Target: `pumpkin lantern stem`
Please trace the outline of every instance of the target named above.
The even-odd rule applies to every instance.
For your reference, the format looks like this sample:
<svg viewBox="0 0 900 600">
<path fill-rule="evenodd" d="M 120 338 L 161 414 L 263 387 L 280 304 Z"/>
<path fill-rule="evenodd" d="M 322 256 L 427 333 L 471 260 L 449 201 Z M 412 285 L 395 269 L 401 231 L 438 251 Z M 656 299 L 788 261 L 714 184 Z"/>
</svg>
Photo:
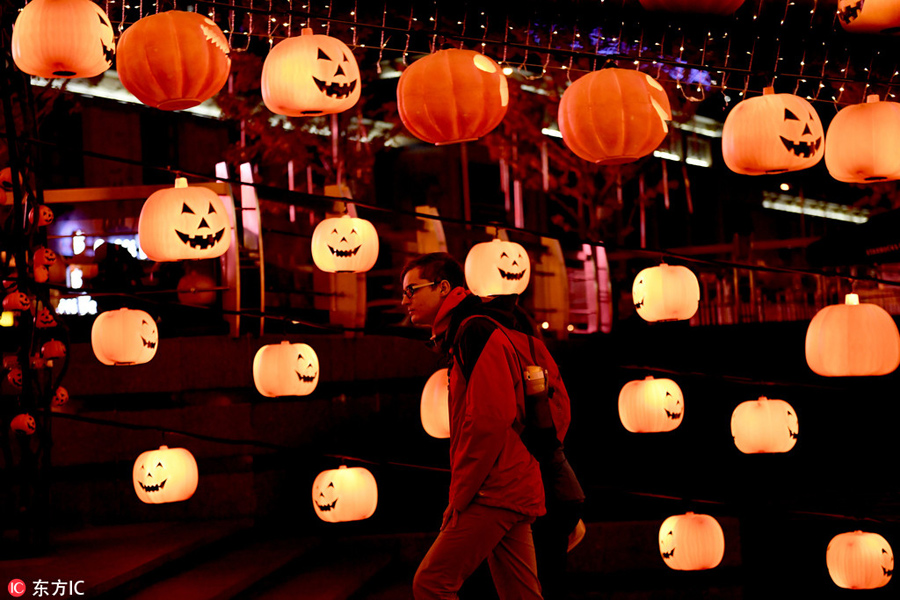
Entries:
<svg viewBox="0 0 900 600">
<path fill-rule="evenodd" d="M 859 298 L 858 294 L 850 293 L 845 296 L 845 305 L 859 305 Z"/>
</svg>

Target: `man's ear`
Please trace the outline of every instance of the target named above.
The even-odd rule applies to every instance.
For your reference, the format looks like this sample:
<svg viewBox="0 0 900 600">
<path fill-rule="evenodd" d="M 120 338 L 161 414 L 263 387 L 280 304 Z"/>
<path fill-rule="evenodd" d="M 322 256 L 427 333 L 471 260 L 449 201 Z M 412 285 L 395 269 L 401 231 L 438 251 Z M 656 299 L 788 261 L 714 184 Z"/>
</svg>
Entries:
<svg viewBox="0 0 900 600">
<path fill-rule="evenodd" d="M 439 285 L 439 289 L 441 296 L 447 296 L 452 291 L 453 287 L 446 279 L 441 281 Z"/>
</svg>

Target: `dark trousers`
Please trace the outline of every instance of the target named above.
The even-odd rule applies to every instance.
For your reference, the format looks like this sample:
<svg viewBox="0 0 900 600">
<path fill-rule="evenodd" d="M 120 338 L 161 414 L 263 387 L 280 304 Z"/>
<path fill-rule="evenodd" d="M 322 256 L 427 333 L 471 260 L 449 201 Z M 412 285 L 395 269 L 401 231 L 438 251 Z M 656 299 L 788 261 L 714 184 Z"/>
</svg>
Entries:
<svg viewBox="0 0 900 600">
<path fill-rule="evenodd" d="M 547 514 L 536 519 L 532 526 L 533 538 L 536 555 L 538 574 L 545 600 L 563 600 L 569 596 L 566 581 L 566 573 L 568 536 L 574 529 L 582 515 L 583 502 L 561 503 L 554 506 L 548 506 Z"/>
</svg>

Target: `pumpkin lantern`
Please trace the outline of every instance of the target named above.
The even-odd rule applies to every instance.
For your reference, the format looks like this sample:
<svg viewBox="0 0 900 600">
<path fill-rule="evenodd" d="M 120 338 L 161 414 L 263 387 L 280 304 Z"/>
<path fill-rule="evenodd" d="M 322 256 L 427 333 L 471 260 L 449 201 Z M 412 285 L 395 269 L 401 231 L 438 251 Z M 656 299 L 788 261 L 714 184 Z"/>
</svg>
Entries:
<svg viewBox="0 0 900 600">
<path fill-rule="evenodd" d="M 675 570 L 685 570 L 690 571 L 711 569 L 717 566 L 724 556 L 724 533 L 716 519 L 708 515 L 687 512 L 686 514 L 670 516 L 662 523 L 659 533 L 659 543 L 661 555 L 666 565 Z"/>
<path fill-rule="evenodd" d="M 326 218 L 319 223 L 314 230 L 311 242 L 312 258 L 317 267 L 323 271 L 332 273 L 351 272 L 365 272 L 373 267 L 378 257 L 379 247 L 378 235 L 372 223 L 364 219 L 344 215 L 337 218 Z"/>
<path fill-rule="evenodd" d="M 678 12 L 721 15 L 729 15 L 733 13 L 743 4 L 744 0 L 649 0 L 640 0 L 640 4 L 647 10 L 655 11 Z"/>
<path fill-rule="evenodd" d="M 729 169 L 739 174 L 756 175 L 781 173 L 809 168 L 817 164 L 824 157 L 824 134 L 821 122 L 813 107 L 807 100 L 792 94 L 776 94 L 773 87 L 765 87 L 763 95 L 741 101 L 728 113 L 723 128 L 722 145 L 723 157 Z"/>
<path fill-rule="evenodd" d="M 478 296 L 488 296 L 512 294 L 523 294 L 530 280 L 530 259 L 524 248 L 519 243 L 495 239 L 490 242 L 480 243 L 473 246 L 467 255 L 465 263 L 465 277 L 469 289 Z"/>
<path fill-rule="evenodd" d="M 18 367 L 12 367 L 7 374 L 7 380 L 10 384 L 12 386 L 17 389 L 21 389 L 23 382 L 23 371 Z"/>
<path fill-rule="evenodd" d="M 667 121 L 672 119 L 670 104 L 662 86 L 649 75 L 633 70 L 611 68 L 590 73 L 578 79 L 568 87 L 561 98 L 558 113 L 559 128 L 566 146 L 580 158 L 602 165 L 613 165 L 632 162 L 650 153 L 660 145 L 668 131 Z"/>
<path fill-rule="evenodd" d="M 687 320 L 693 317 L 699 307 L 699 283 L 693 272 L 686 267 L 662 263 L 658 266 L 645 269 L 638 273 L 633 283 L 632 294 L 634 306 L 639 316 L 648 322 L 682 320 Z"/>
<path fill-rule="evenodd" d="M 868 95 L 866 103 L 845 107 L 833 118 L 826 136 L 825 164 L 831 176 L 839 181 L 853 183 L 867 183 L 900 179 L 900 148 L 897 141 L 900 137 L 900 102 L 880 102 L 878 94 Z"/>
<path fill-rule="evenodd" d="M 254 358 L 252 370 L 254 382 L 258 392 L 262 395 L 268 397 L 293 396 L 304 396 L 313 393 L 319 378 L 319 363 L 317 355 L 309 345 L 301 343 L 290 344 L 287 340 L 277 345 L 265 345 L 258 350 Z"/>
<path fill-rule="evenodd" d="M 11 419 L 10 427 L 13 432 L 24 435 L 29 436 L 35 433 L 36 429 L 36 423 L 34 418 L 28 414 L 20 414 Z"/>
<path fill-rule="evenodd" d="M 892 317 L 882 308 L 874 304 L 866 303 L 860 304 L 858 294 L 846 294 L 845 304 L 827 306 L 818 312 L 811 321 L 806 334 L 805 353 L 808 366 L 817 374 L 830 377 L 841 376 L 866 376 L 885 375 L 894 372 L 900 364 L 900 333 Z"/>
<path fill-rule="evenodd" d="M 148 504 L 156 504 L 183 501 L 189 499 L 196 491 L 198 484 L 198 469 L 196 461 L 191 453 L 183 448 L 169 448 L 163 445 L 158 449 L 147 451 L 139 455 L 134 464 L 133 471 L 133 485 L 136 494 L 141 501 Z"/>
<path fill-rule="evenodd" d="M 505 118 L 509 100 L 508 82 L 499 65 L 489 57 L 471 50 L 445 49 L 426 56 L 409 65 L 402 73 L 397 86 L 398 111 L 403 124 L 416 138 L 438 145 L 450 144 L 475 140 L 491 132 Z"/>
<path fill-rule="evenodd" d="M 317 516 L 324 521 L 333 523 L 368 519 L 376 511 L 378 496 L 376 482 L 373 475 L 367 469 L 360 467 L 347 467 L 342 465 L 339 469 L 322 471 L 315 479 L 312 488 L 312 501 Z"/>
<path fill-rule="evenodd" d="M 620 392 L 618 400 L 619 417 L 623 425 L 628 431 L 636 433 L 661 432 L 672 431 L 681 424 L 684 412 L 684 398 L 680 387 L 671 379 L 655 379 L 650 375 L 643 380 L 636 380 L 627 383 Z"/>
<path fill-rule="evenodd" d="M 3 309 L 7 311 L 22 311 L 29 310 L 31 306 L 31 298 L 23 292 L 18 292 L 13 292 L 4 297 L 2 304 Z"/>
<path fill-rule="evenodd" d="M 47 205 L 40 205 L 37 209 L 37 219 L 38 217 L 37 225 L 43 227 L 47 226 L 53 223 L 54 219 L 54 213 Z M 30 209 L 28 215 L 29 224 L 34 222 L 35 209 Z"/>
<path fill-rule="evenodd" d="M 180 278 L 176 286 L 178 301 L 183 304 L 194 305 L 212 305 L 216 300 L 216 282 L 212 277 L 198 272 L 189 272 Z"/>
<path fill-rule="evenodd" d="M 144 104 L 163 110 L 183 110 L 197 105 L 216 94 L 226 82 L 230 69 L 229 47 L 226 37 L 213 20 L 197 13 L 171 10 L 142 18 L 125 30 L 119 41 L 116 65 L 122 85 Z"/>
<path fill-rule="evenodd" d="M 53 396 L 51 400 L 51 405 L 54 407 L 59 407 L 69 402 L 69 394 L 66 388 L 59 386 L 55 391 Z"/>
<path fill-rule="evenodd" d="M 41 357 L 48 360 L 58 358 L 64 358 L 66 354 L 66 347 L 63 342 L 56 340 L 49 340 L 42 345 L 41 350 Z"/>
<path fill-rule="evenodd" d="M 133 365 L 146 363 L 155 356 L 159 339 L 156 324 L 152 317 L 144 311 L 122 308 L 117 310 L 107 311 L 98 315 L 93 324 L 91 332 L 91 343 L 95 355 L 100 362 L 106 365 Z"/>
<path fill-rule="evenodd" d="M 846 31 L 854 33 L 874 33 L 895 34 L 900 33 L 900 7 L 893 0 L 838 0 L 837 6 L 838 10 L 838 19 L 841 25 Z"/>
<path fill-rule="evenodd" d="M 37 314 L 35 318 L 35 327 L 42 329 L 49 328 L 57 326 L 57 322 L 52 312 L 47 307 L 43 307 Z"/>
<path fill-rule="evenodd" d="M 340 113 L 353 107 L 360 97 L 361 87 L 359 67 L 351 50 L 339 39 L 325 35 L 314 34 L 312 28 L 304 28 L 300 36 L 282 40 L 271 49 L 264 62 L 261 79 L 262 98 L 267 108 L 275 114 L 297 117 Z"/>
<path fill-rule="evenodd" d="M 57 254 L 51 249 L 45 247 L 41 247 L 36 249 L 33 256 L 33 263 L 37 266 L 46 266 L 48 267 L 56 263 L 57 259 Z"/>
<path fill-rule="evenodd" d="M 231 226 L 224 205 L 218 195 L 206 188 L 197 186 L 188 186 L 186 178 L 177 178 L 174 188 L 160 190 L 154 193 L 144 202 L 139 219 L 138 232 L 141 249 L 150 259 L 159 262 L 193 259 L 205 259 L 219 257 L 228 250 L 231 240 Z"/>
<path fill-rule="evenodd" d="M 826 552 L 826 563 L 830 576 L 837 586 L 847 589 L 873 589 L 885 586 L 891 580 L 894 567 L 894 558 L 891 547 L 885 538 L 876 533 L 857 531 L 838 534 L 829 543 Z"/>
<path fill-rule="evenodd" d="M 738 405 L 732 414 L 731 429 L 735 444 L 740 451 L 745 454 L 764 453 L 782 453 L 791 450 L 795 444 L 799 433 L 797 413 L 792 406 L 783 400 L 769 399 L 763 396 L 757 400 L 744 402 Z"/>
<path fill-rule="evenodd" d="M 421 399 L 420 410 L 422 424 L 426 433 L 432 437 L 440 439 L 450 438 L 449 423 L 449 389 L 448 368 L 442 368 L 431 375 L 424 386 Z"/>
<path fill-rule="evenodd" d="M 49 79 L 56 78 L 95 77 L 111 67 L 115 53 L 114 31 L 107 15 L 97 4 L 89 0 L 35 0 L 25 5 L 16 20 L 12 35 L 12 53 L 14 61 L 18 68 L 28 74 Z"/>
</svg>

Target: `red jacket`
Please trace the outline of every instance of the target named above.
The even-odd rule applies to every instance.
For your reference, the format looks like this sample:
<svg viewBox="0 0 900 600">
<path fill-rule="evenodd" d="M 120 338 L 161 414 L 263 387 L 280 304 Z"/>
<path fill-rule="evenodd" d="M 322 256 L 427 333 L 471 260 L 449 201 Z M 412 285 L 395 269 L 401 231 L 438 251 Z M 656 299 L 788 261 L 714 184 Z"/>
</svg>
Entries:
<svg viewBox="0 0 900 600">
<path fill-rule="evenodd" d="M 544 494 L 539 464 L 526 448 L 516 430 L 524 421 L 525 413 L 523 380 L 520 358 L 504 334 L 496 329 L 488 338 L 473 364 L 466 366 L 470 373 L 467 381 L 460 367 L 458 357 L 453 357 L 449 373 L 450 452 L 451 478 L 449 506 L 458 511 L 464 511 L 471 502 L 512 510 L 530 516 L 539 516 L 545 513 Z M 434 340 L 441 340 L 446 336 L 454 310 L 471 294 L 459 286 L 446 298 L 437 315 L 433 327 Z"/>
</svg>

